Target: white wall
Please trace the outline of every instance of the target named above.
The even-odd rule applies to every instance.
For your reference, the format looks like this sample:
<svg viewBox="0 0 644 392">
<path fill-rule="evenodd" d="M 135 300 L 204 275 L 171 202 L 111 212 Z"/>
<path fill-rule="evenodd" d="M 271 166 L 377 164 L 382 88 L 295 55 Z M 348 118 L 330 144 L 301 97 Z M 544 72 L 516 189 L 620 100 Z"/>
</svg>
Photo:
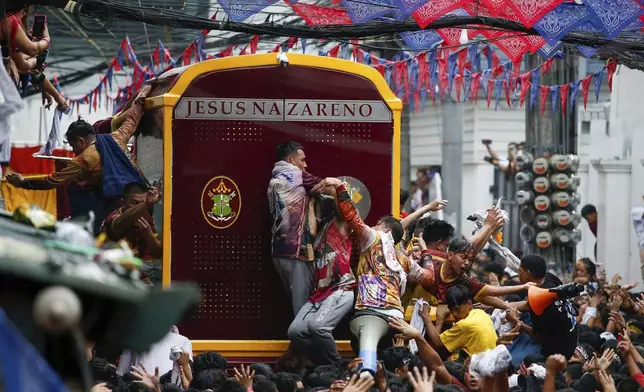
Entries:
<svg viewBox="0 0 644 392">
<path fill-rule="evenodd" d="M 644 156 L 644 113 L 641 109 L 641 92 L 644 87 L 644 73 L 621 66 L 614 77 L 613 90 L 608 104 L 595 104 L 579 118 L 580 122 L 590 122 L 585 128 L 588 132 L 579 136 L 579 149 L 583 168 L 588 173 L 582 173 L 582 186 L 579 191 L 582 198 L 582 204 L 591 203 L 597 207 L 599 213 L 598 244 L 598 261 L 606 266 L 607 274 L 620 273 L 626 282 L 642 281 L 637 243 L 630 216 L 630 208 L 641 205 L 644 192 L 644 167 L 642 163 Z M 605 85 L 602 95 L 609 94 Z"/>
<path fill-rule="evenodd" d="M 11 137 L 12 143 L 17 146 L 30 146 L 43 144 L 46 140 L 50 131 L 54 114 L 55 103 L 49 111 L 43 108 L 40 96 L 34 96 L 25 99 L 25 108 L 20 112 L 12 116 L 12 133 Z M 101 107 L 95 112 L 89 113 L 89 105 L 80 105 L 80 114 L 82 118 L 90 123 L 107 118 L 111 113 L 105 107 Z M 62 136 L 72 122 L 78 119 L 78 113 L 75 107 L 72 115 L 63 115 L 61 126 Z"/>
<path fill-rule="evenodd" d="M 482 159 L 488 154 L 481 140 L 493 139 L 492 147 L 500 155 L 506 155 L 507 143 L 525 140 L 525 110 L 521 108 L 513 109 L 507 108 L 505 102 L 500 102 L 498 111 L 493 110 L 494 101 L 489 109 L 485 99 L 479 99 L 478 105 L 470 102 L 460 104 L 465 105 L 463 123 L 463 160 L 461 208 L 462 212 L 461 221 L 462 234 L 470 237 L 473 225 L 466 219 L 469 214 L 477 210 L 488 208 L 493 203 L 489 188 L 493 184 L 494 167 Z M 411 179 L 415 179 L 417 168 L 442 164 L 442 113 L 439 102 L 434 106 L 429 99 L 423 112 L 412 113 L 410 120 L 410 143 Z"/>
</svg>

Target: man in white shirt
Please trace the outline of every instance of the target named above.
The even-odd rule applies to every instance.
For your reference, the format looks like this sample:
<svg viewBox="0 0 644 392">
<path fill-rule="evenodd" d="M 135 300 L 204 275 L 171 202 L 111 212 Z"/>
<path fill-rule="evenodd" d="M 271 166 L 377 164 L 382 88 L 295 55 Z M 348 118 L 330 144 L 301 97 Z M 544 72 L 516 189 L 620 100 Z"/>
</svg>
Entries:
<svg viewBox="0 0 644 392">
<path fill-rule="evenodd" d="M 145 353 L 137 355 L 128 351 L 123 352 L 119 364 L 117 372 L 120 375 L 124 375 L 130 372 L 131 366 L 138 367 L 141 363 L 149 372 L 154 372 L 154 369 L 158 367 L 160 376 L 172 371 L 171 382 L 181 386 L 181 375 L 178 363 L 170 359 L 171 348 L 176 346 L 181 348 L 184 353 L 188 353 L 189 358 L 192 362 L 193 357 L 191 341 L 187 337 L 180 335 L 177 328 L 174 325 L 171 330 L 165 337 L 155 344 Z"/>
</svg>

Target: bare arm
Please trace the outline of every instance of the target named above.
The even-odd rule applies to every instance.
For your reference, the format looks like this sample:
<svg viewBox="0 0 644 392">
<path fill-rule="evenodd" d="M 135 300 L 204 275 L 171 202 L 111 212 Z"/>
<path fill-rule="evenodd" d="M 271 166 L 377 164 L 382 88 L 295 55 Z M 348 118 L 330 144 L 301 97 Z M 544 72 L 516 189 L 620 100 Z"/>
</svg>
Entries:
<svg viewBox="0 0 644 392">
<path fill-rule="evenodd" d="M 29 58 L 24 54 L 20 52 L 14 52 L 11 56 L 11 58 L 15 64 L 18 70 L 23 74 L 28 73 L 36 67 L 37 61 L 36 57 Z"/>
<path fill-rule="evenodd" d="M 484 247 L 488 241 L 492 234 L 499 230 L 503 226 L 504 222 L 503 217 L 496 208 L 488 211 L 488 215 L 481 230 L 472 237 L 471 242 L 474 248 L 474 255 L 477 255 Z"/>
<path fill-rule="evenodd" d="M 35 42 L 31 41 L 24 31 L 18 18 L 11 17 L 6 19 L 6 31 L 11 32 L 13 32 L 13 37 L 5 37 L 21 52 L 31 57 L 37 56 L 49 47 L 48 38 L 49 40 L 49 35 L 47 25 L 45 27 L 43 35 L 46 39 L 42 39 Z"/>
<path fill-rule="evenodd" d="M 402 220 L 401 221 L 402 226 L 404 231 L 406 231 L 410 224 L 419 219 L 425 214 L 430 212 L 434 212 L 442 209 L 449 203 L 445 200 L 436 200 L 431 203 L 424 206 L 415 211 Z"/>
<path fill-rule="evenodd" d="M 119 216 L 112 221 L 111 230 L 115 240 L 121 238 L 127 230 L 135 224 L 148 210 L 151 207 L 160 200 L 160 194 L 158 190 L 153 187 L 148 193 L 145 202 L 137 205 L 125 211 Z M 150 243 L 147 245 L 157 245 L 154 243 Z"/>
<path fill-rule="evenodd" d="M 487 295 L 482 297 L 481 297 L 479 301 L 483 304 L 486 305 L 499 309 L 507 310 L 511 309 L 511 306 L 500 298 L 492 296 Z"/>
<path fill-rule="evenodd" d="M 497 287 L 488 285 L 486 290 L 482 293 L 481 297 L 486 297 L 490 296 L 495 297 L 501 297 L 507 295 L 513 294 L 517 294 L 527 290 L 529 287 L 528 285 L 510 286 Z"/>
<path fill-rule="evenodd" d="M 440 339 L 440 335 L 433 323 L 429 315 L 429 312 L 424 311 L 421 315 L 423 319 L 428 336 L 432 346 L 436 349 L 444 352 L 448 352 L 448 351 Z"/>
<path fill-rule="evenodd" d="M 340 211 L 350 230 L 354 232 L 355 238 L 361 251 L 368 249 L 373 244 L 377 237 L 376 231 L 364 223 L 360 217 L 356 208 L 352 202 L 347 191 L 339 180 L 331 184 L 336 187 L 336 197 Z M 327 181 L 331 181 L 328 178 Z"/>
</svg>

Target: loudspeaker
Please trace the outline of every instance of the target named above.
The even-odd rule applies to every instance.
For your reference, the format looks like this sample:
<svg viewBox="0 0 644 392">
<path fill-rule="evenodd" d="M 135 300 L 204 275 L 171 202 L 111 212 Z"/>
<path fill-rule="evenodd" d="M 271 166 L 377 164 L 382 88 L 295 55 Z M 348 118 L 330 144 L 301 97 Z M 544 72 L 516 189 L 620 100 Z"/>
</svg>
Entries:
<svg viewBox="0 0 644 392">
<path fill-rule="evenodd" d="M 381 317 L 373 315 L 362 315 L 351 320 L 350 325 L 351 332 L 359 339 L 359 357 L 364 360 L 362 368 L 362 372 L 368 372 L 375 377 L 377 369 L 377 349 L 380 339 L 388 333 L 389 327 L 388 323 Z"/>
<path fill-rule="evenodd" d="M 557 293 L 551 292 L 547 289 L 543 289 L 536 287 L 530 287 L 528 291 L 528 302 L 533 312 L 538 315 L 542 315 L 546 308 L 551 304 L 558 298 Z"/>
</svg>

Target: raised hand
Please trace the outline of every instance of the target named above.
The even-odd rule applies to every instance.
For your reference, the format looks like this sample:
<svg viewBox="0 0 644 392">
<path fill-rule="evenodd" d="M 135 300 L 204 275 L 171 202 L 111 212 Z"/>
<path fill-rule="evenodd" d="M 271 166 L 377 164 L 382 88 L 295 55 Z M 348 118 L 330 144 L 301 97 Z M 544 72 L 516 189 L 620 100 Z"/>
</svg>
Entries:
<svg viewBox="0 0 644 392">
<path fill-rule="evenodd" d="M 601 384 L 603 392 L 615 392 L 616 390 L 613 378 L 604 370 L 599 370 L 595 371 L 595 377 L 597 381 Z"/>
<path fill-rule="evenodd" d="M 520 334 L 520 330 L 523 324 L 519 322 L 507 333 L 500 336 L 499 337 L 496 342 L 497 346 L 500 345 L 509 345 L 513 344 L 514 339 L 516 339 Z"/>
<path fill-rule="evenodd" d="M 432 371 L 431 376 L 428 375 L 427 367 L 423 367 L 422 374 L 416 366 L 413 371 L 409 372 L 409 382 L 412 386 L 415 392 L 433 392 L 433 385 L 436 377 L 435 371 Z"/>
<path fill-rule="evenodd" d="M 161 194 L 158 188 L 153 187 L 148 190 L 146 197 L 146 204 L 151 207 L 155 204 L 159 202 L 161 198 Z"/>
<path fill-rule="evenodd" d="M 368 375 L 364 377 L 358 377 L 357 375 L 353 375 L 347 384 L 346 389 L 345 387 L 344 392 L 366 392 L 373 386 L 375 381 L 371 375 Z"/>
<path fill-rule="evenodd" d="M 560 372 L 564 370 L 567 364 L 567 360 L 564 356 L 559 354 L 555 354 L 548 357 L 546 361 L 546 369 L 552 371 L 556 373 Z"/>
<path fill-rule="evenodd" d="M 93 386 L 90 392 L 112 392 L 112 389 L 108 388 L 106 383 L 101 383 Z"/>
<path fill-rule="evenodd" d="M 444 209 L 447 205 L 448 207 L 449 201 L 445 200 L 438 199 L 425 206 L 426 211 L 433 212 L 435 212 Z"/>
<path fill-rule="evenodd" d="M 157 366 L 153 375 L 147 371 L 142 363 L 138 363 L 141 369 L 135 367 L 131 367 L 131 375 L 140 382 L 144 384 L 149 390 L 154 391 L 159 391 L 159 385 L 160 383 L 159 370 Z"/>
<path fill-rule="evenodd" d="M 602 355 L 601 357 L 596 360 L 596 364 L 597 370 L 604 371 L 610 366 L 614 359 L 614 357 L 615 353 L 613 349 L 606 349 Z"/>
<path fill-rule="evenodd" d="M 237 368 L 234 368 L 235 375 L 235 379 L 243 386 L 247 389 L 251 388 L 253 383 L 253 379 L 255 376 L 255 371 L 250 369 L 251 366 L 245 367 L 242 363 L 240 372 Z"/>
<path fill-rule="evenodd" d="M 395 318 L 391 317 L 393 318 L 389 318 L 389 323 L 390 327 L 402 333 L 398 336 L 405 340 L 414 339 L 421 336 L 420 332 L 416 329 L 403 320 L 401 319 Z"/>
</svg>

